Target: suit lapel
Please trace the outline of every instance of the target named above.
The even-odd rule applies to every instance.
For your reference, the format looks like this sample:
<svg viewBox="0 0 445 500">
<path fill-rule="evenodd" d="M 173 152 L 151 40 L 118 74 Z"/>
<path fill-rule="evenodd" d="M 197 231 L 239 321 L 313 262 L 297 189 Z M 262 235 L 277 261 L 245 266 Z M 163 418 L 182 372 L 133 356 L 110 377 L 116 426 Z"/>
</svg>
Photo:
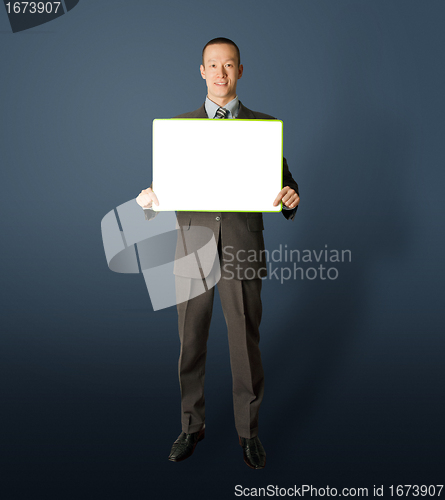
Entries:
<svg viewBox="0 0 445 500">
<path fill-rule="evenodd" d="M 208 118 L 208 116 L 205 109 L 205 102 L 201 107 L 194 112 L 194 114 L 197 115 L 193 117 L 197 118 Z"/>
<path fill-rule="evenodd" d="M 243 105 L 240 100 L 240 107 L 237 119 L 254 119 L 256 118 L 253 112 L 249 109 L 244 106 Z"/>
</svg>

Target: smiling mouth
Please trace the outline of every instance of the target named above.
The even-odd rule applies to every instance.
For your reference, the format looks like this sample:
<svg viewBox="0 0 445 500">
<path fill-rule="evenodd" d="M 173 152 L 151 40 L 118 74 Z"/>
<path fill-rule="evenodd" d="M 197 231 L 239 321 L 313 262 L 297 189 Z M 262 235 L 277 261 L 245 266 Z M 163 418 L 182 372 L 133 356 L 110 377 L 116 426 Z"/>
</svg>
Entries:
<svg viewBox="0 0 445 500">
<path fill-rule="evenodd" d="M 227 85 L 227 82 L 224 83 L 222 82 L 217 83 L 219 82 L 215 82 L 215 86 L 216 85 L 220 86 Z"/>
</svg>

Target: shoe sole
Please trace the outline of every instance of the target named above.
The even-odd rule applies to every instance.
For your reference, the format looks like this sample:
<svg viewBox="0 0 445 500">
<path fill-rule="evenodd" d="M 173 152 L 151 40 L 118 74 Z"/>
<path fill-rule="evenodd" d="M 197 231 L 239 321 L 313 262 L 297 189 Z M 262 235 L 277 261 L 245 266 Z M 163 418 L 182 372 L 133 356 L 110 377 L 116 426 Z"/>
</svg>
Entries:
<svg viewBox="0 0 445 500">
<path fill-rule="evenodd" d="M 266 461 L 265 460 L 264 466 L 258 467 L 256 467 L 252 466 L 245 455 L 246 454 L 242 454 L 244 455 L 244 461 L 251 469 L 256 470 L 260 470 L 264 468 L 265 467 L 266 463 Z"/>
<path fill-rule="evenodd" d="M 187 455 L 179 459 L 170 458 L 167 460 L 174 462 L 179 462 L 188 459 L 193 453 L 198 443 L 198 442 L 202 441 L 205 437 L 205 429 L 206 428 L 202 429 L 201 433 L 198 438 L 191 451 L 190 454 Z"/>
</svg>

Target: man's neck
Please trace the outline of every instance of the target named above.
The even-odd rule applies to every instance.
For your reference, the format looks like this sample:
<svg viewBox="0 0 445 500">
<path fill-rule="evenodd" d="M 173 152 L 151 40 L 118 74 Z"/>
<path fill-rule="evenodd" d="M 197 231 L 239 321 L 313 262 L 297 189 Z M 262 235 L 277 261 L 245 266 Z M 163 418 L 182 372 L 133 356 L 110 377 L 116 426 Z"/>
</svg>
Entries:
<svg viewBox="0 0 445 500">
<path fill-rule="evenodd" d="M 207 98 L 216 104 L 221 107 L 223 107 L 230 102 L 236 97 L 236 94 L 232 96 L 227 98 L 221 99 L 211 99 L 207 94 Z"/>
</svg>

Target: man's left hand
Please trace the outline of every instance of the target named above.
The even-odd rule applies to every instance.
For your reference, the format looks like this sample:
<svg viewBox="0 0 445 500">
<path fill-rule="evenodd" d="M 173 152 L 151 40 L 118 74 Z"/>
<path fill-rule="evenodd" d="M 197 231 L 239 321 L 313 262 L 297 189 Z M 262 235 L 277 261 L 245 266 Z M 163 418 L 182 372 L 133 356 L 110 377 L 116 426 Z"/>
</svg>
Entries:
<svg viewBox="0 0 445 500">
<path fill-rule="evenodd" d="M 300 198 L 296 191 L 288 186 L 285 186 L 279 193 L 273 203 L 274 206 L 278 206 L 280 199 L 284 205 L 288 208 L 292 209 L 296 207 L 300 203 Z"/>
</svg>

